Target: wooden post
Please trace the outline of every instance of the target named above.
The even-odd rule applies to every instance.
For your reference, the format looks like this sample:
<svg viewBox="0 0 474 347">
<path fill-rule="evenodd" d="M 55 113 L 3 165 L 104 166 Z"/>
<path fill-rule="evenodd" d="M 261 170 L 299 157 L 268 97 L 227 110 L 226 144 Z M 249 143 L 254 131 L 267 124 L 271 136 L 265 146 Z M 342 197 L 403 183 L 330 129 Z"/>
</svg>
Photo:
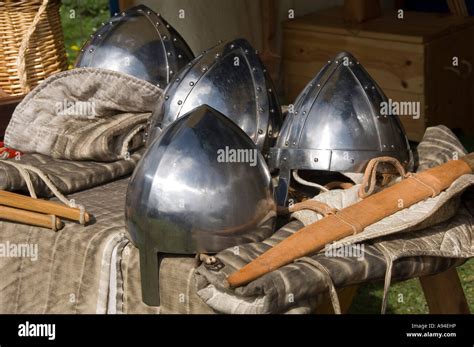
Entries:
<svg viewBox="0 0 474 347">
<path fill-rule="evenodd" d="M 342 315 L 343 314 L 347 313 L 350 307 L 358 289 L 358 285 L 351 286 L 345 287 L 337 290 Z M 329 295 L 330 294 L 326 294 L 321 304 L 316 308 L 315 313 L 320 314 L 335 314 Z"/>
<path fill-rule="evenodd" d="M 135 1 L 133 0 L 119 0 L 119 5 L 120 11 L 124 11 L 134 6 L 135 5 Z M 139 3 L 138 1 L 137 4 Z"/>
<path fill-rule="evenodd" d="M 262 52 L 260 53 L 260 57 L 275 84 L 279 76 L 280 62 L 281 58 L 277 51 L 276 35 L 278 18 L 277 20 L 278 6 L 278 1 L 272 0 L 261 0 L 261 5 L 262 38 Z"/>
<path fill-rule="evenodd" d="M 462 286 L 457 272 L 455 268 L 452 268 L 441 273 L 429 276 L 421 277 L 419 279 L 431 314 L 469 314 L 470 312 Z"/>
</svg>

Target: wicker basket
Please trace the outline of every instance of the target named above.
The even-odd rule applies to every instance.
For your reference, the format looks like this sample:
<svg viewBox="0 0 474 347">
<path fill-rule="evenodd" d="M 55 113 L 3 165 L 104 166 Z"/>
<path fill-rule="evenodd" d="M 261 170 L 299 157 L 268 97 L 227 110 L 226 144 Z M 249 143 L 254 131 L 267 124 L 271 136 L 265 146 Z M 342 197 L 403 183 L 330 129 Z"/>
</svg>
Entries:
<svg viewBox="0 0 474 347">
<path fill-rule="evenodd" d="M 11 95 L 25 94 L 51 74 L 67 69 L 67 63 L 59 10 L 61 4 L 60 0 L 8 0 L 0 2 L 0 89 Z"/>
</svg>

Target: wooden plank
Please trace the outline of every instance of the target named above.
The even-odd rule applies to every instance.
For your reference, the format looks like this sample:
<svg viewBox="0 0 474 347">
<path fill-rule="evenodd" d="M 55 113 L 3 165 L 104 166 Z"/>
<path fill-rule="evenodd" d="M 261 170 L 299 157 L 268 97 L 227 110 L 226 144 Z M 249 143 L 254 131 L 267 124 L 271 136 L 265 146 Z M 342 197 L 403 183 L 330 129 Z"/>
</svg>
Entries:
<svg viewBox="0 0 474 347">
<path fill-rule="evenodd" d="M 358 37 L 285 29 L 283 37 L 283 66 L 285 74 L 308 76 L 314 77 L 327 61 L 341 51 L 349 51 L 356 57 L 378 84 L 384 89 L 388 89 L 420 93 L 424 93 L 424 45 L 401 43 L 394 45 L 392 41 L 377 40 Z"/>
<path fill-rule="evenodd" d="M 384 89 L 384 92 L 388 98 L 394 101 L 405 102 L 418 102 L 420 105 L 420 116 L 418 119 L 414 119 L 414 117 L 409 115 L 400 115 L 399 117 L 404 128 L 407 136 L 409 140 L 413 141 L 420 142 L 425 132 L 426 128 L 426 123 L 427 111 L 425 103 L 425 98 L 423 94 L 420 94 L 388 89 Z"/>
<path fill-rule="evenodd" d="M 474 27 L 470 27 L 451 35 L 433 41 L 426 45 L 426 83 L 427 121 L 428 125 L 434 125 L 443 124 L 451 128 L 460 128 L 467 134 L 474 135 L 474 124 L 473 120 L 474 108 L 474 44 Z M 458 66 L 453 66 L 453 56 L 458 58 Z"/>
<path fill-rule="evenodd" d="M 278 3 L 274 0 L 261 0 L 261 12 L 262 34 L 262 42 L 263 48 L 260 57 L 269 74 L 273 81 L 277 81 L 280 74 L 281 56 L 277 54 L 277 46 L 276 37 L 277 23 Z"/>
<path fill-rule="evenodd" d="M 4 140 L 3 139 L 4 135 L 5 135 L 5 131 L 10 121 L 12 115 L 17 105 L 20 103 L 24 96 L 20 95 L 21 96 L 9 96 L 0 98 L 0 139 Z"/>
<path fill-rule="evenodd" d="M 357 292 L 358 286 L 354 285 L 355 286 L 350 286 L 342 288 L 337 290 L 341 311 L 342 315 L 343 314 L 347 313 Z M 320 305 L 316 308 L 315 313 L 318 314 L 333 314 L 335 313 L 330 299 L 329 294 L 325 294 L 324 298 Z"/>
<path fill-rule="evenodd" d="M 124 11 L 134 6 L 135 4 L 135 0 L 119 0 L 119 7 L 121 11 Z"/>
<path fill-rule="evenodd" d="M 431 314 L 469 314 L 470 312 L 463 289 L 460 282 L 459 277 L 455 268 L 452 268 L 444 272 L 430 276 L 420 277 L 419 279 L 424 292 L 427 303 Z"/>
<path fill-rule="evenodd" d="M 428 13 L 405 11 L 403 21 L 397 18 L 397 10 L 386 9 L 381 17 L 376 18 L 363 23 L 349 23 L 343 20 L 342 7 L 335 7 L 307 15 L 284 23 L 284 28 L 328 33 L 394 41 L 417 43 L 425 43 L 436 38 L 461 29 L 474 23 L 474 18 L 454 16 L 450 14 Z"/>
</svg>

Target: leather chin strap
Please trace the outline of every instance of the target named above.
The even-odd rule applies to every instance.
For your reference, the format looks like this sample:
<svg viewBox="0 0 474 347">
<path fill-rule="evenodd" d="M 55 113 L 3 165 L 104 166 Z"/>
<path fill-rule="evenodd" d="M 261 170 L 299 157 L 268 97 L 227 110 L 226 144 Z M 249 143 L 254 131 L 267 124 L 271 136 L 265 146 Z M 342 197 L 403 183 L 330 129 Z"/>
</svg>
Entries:
<svg viewBox="0 0 474 347">
<path fill-rule="evenodd" d="M 285 206 L 278 206 L 277 211 L 279 215 L 285 215 L 305 209 L 313 211 L 326 216 L 330 214 L 335 214 L 337 211 L 337 209 L 333 208 L 325 203 L 315 200 L 306 200 L 301 202 L 293 204 L 287 207 Z"/>
<path fill-rule="evenodd" d="M 377 184 L 377 171 L 379 164 L 391 164 L 396 170 L 399 176 L 403 179 L 411 179 L 415 181 L 420 185 L 426 188 L 432 192 L 432 197 L 437 196 L 441 192 L 439 180 L 424 175 L 423 180 L 417 175 L 413 173 L 407 173 L 404 168 L 398 160 L 392 157 L 378 157 L 370 160 L 365 171 L 362 183 L 358 194 L 361 199 L 363 199 L 373 194 Z M 388 185 L 393 178 L 395 174 L 387 173 L 382 173 L 382 178 L 381 187 Z"/>
<path fill-rule="evenodd" d="M 405 169 L 397 159 L 392 157 L 386 156 L 382 157 L 378 157 L 370 160 L 366 168 L 361 186 L 358 195 L 363 199 L 373 194 L 375 190 L 377 183 L 377 177 L 378 169 L 380 164 L 389 164 L 394 167 L 400 177 L 404 178 L 408 177 Z M 383 178 L 381 184 L 382 187 L 388 185 L 392 179 L 394 175 L 389 173 L 383 173 L 382 176 Z"/>
</svg>

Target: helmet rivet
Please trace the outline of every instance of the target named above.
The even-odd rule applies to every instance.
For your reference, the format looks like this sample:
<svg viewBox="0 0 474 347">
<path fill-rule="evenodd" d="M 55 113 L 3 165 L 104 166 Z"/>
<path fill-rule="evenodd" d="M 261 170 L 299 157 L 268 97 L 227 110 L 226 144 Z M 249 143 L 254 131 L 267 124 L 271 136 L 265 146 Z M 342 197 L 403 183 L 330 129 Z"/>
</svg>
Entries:
<svg viewBox="0 0 474 347">
<path fill-rule="evenodd" d="M 109 21 L 109 25 L 112 25 L 114 23 L 111 21 Z"/>
<path fill-rule="evenodd" d="M 395 147 L 392 143 L 391 148 L 394 149 L 395 149 Z"/>
<path fill-rule="evenodd" d="M 320 87 L 322 85 L 319 83 L 318 82 L 317 87 Z"/>
<path fill-rule="evenodd" d="M 90 50 L 89 48 L 89 53 L 91 53 L 95 50 L 92 48 Z"/>
<path fill-rule="evenodd" d="M 98 34 L 97 37 L 100 38 L 103 36 L 100 34 Z"/>
<path fill-rule="evenodd" d="M 259 107 L 259 112 L 264 112 L 264 108 L 263 107 Z"/>
<path fill-rule="evenodd" d="M 258 87 L 256 88 L 257 92 L 261 92 L 261 87 Z"/>
<path fill-rule="evenodd" d="M 306 115 L 306 111 L 303 111 L 302 114 L 305 115 Z"/>
<path fill-rule="evenodd" d="M 172 55 L 171 52 L 167 52 L 167 56 L 171 56 Z"/>
<path fill-rule="evenodd" d="M 173 39 L 173 42 L 177 42 L 177 38 L 175 36 Z"/>
<path fill-rule="evenodd" d="M 156 26 L 160 26 L 162 24 L 160 22 L 156 22 Z"/>
<path fill-rule="evenodd" d="M 216 59 L 220 57 L 220 54 L 218 53 L 216 53 L 215 56 Z"/>
<path fill-rule="evenodd" d="M 338 64 L 339 63 L 338 60 L 335 60 L 335 63 Z"/>
<path fill-rule="evenodd" d="M 163 40 L 166 40 L 167 38 L 167 36 L 165 35 L 163 35 Z"/>
<path fill-rule="evenodd" d="M 244 50 L 245 54 L 248 54 L 250 52 L 248 51 L 250 50 L 246 49 Z"/>
<path fill-rule="evenodd" d="M 313 160 L 314 162 L 318 162 L 318 158 L 316 156 Z"/>
<path fill-rule="evenodd" d="M 182 101 L 180 99 L 177 103 L 178 105 L 182 105 Z"/>
<path fill-rule="evenodd" d="M 125 12 L 121 12 L 121 16 L 125 16 L 127 14 Z"/>
<path fill-rule="evenodd" d="M 288 144 L 288 141 L 285 141 L 285 146 L 288 146 L 289 142 Z"/>
<path fill-rule="evenodd" d="M 169 28 L 170 27 L 169 24 L 166 24 L 166 28 Z"/>
<path fill-rule="evenodd" d="M 219 40 L 218 43 L 219 44 L 223 43 L 223 40 Z"/>
<path fill-rule="evenodd" d="M 331 60 L 328 60 L 327 63 L 330 64 L 331 62 Z"/>
<path fill-rule="evenodd" d="M 180 80 L 180 78 L 176 78 L 176 82 L 179 82 Z"/>
<path fill-rule="evenodd" d="M 178 54 L 178 59 L 181 59 L 182 57 L 182 55 L 180 54 Z"/>
<path fill-rule="evenodd" d="M 264 74 L 265 73 L 268 71 L 265 69 L 262 70 Z"/>
<path fill-rule="evenodd" d="M 169 95 L 166 95 L 165 98 L 165 100 L 168 100 L 169 99 Z"/>
<path fill-rule="evenodd" d="M 161 87 L 160 83 L 157 83 L 156 85 L 157 87 Z"/>
<path fill-rule="evenodd" d="M 202 72 L 206 72 L 207 70 L 207 66 L 206 68 L 205 66 L 201 68 L 201 70 Z"/>
<path fill-rule="evenodd" d="M 273 108 L 271 110 L 270 108 L 270 113 L 274 113 L 275 112 Z"/>
<path fill-rule="evenodd" d="M 94 37 L 93 33 L 92 35 L 91 33 L 90 38 L 93 39 Z"/>
<path fill-rule="evenodd" d="M 146 14 L 150 15 L 151 13 L 151 11 L 147 11 Z"/>
<path fill-rule="evenodd" d="M 269 130 L 268 132 L 268 136 L 269 134 L 270 136 L 273 134 L 272 130 Z"/>
<path fill-rule="evenodd" d="M 195 83 L 192 81 L 190 82 L 189 83 L 190 86 L 194 86 Z"/>
<path fill-rule="evenodd" d="M 268 90 L 269 93 L 272 93 L 272 89 L 270 87 Z"/>
<path fill-rule="evenodd" d="M 285 157 L 283 157 L 283 161 L 286 161 L 288 159 Z"/>
<path fill-rule="evenodd" d="M 296 141 L 294 141 L 293 143 L 294 147 L 296 145 Z"/>
<path fill-rule="evenodd" d="M 259 134 L 263 134 L 263 130 L 261 129 L 259 129 L 258 132 Z"/>
</svg>

